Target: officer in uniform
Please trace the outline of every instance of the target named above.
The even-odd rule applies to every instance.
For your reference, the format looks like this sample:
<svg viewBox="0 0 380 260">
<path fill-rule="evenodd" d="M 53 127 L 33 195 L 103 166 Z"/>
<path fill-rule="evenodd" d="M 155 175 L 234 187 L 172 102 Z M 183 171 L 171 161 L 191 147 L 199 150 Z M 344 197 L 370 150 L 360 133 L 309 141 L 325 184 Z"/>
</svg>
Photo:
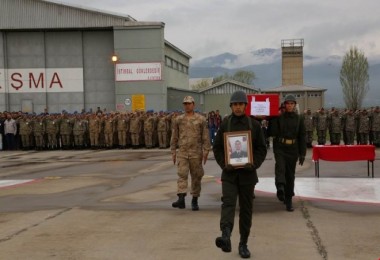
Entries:
<svg viewBox="0 0 380 260">
<path fill-rule="evenodd" d="M 259 168 L 265 159 L 267 152 L 265 140 L 260 123 L 253 118 L 245 115 L 245 110 L 248 102 L 247 95 L 242 91 L 237 91 L 232 94 L 230 101 L 230 106 L 232 111 L 231 115 L 224 119 L 217 133 L 213 147 L 214 156 L 217 163 L 222 169 L 222 202 L 220 224 L 220 228 L 222 232 L 222 236 L 216 238 L 216 246 L 222 249 L 223 252 L 231 252 L 231 243 L 230 238 L 234 225 L 234 219 L 237 199 L 239 199 L 240 212 L 239 215 L 240 218 L 239 223 L 240 241 L 238 249 L 239 253 L 242 258 L 250 258 L 250 252 L 247 247 L 247 243 L 252 223 L 253 201 L 253 191 L 258 179 L 256 169 Z M 225 153 L 229 152 L 227 147 L 224 146 L 224 133 L 238 131 L 250 131 L 253 153 L 253 163 L 246 163 L 243 168 L 235 168 L 225 160 Z"/>
<path fill-rule="evenodd" d="M 188 183 L 188 176 L 190 171 L 191 179 L 192 209 L 194 211 L 199 210 L 198 201 L 201 190 L 201 181 L 204 174 L 204 170 L 202 166 L 202 159 L 204 164 L 206 163 L 211 146 L 207 127 L 206 118 L 201 115 L 194 112 L 195 102 L 192 96 L 186 96 L 183 101 L 183 104 L 185 113 L 176 118 L 173 125 L 172 134 L 170 145 L 173 163 L 177 165 L 177 172 L 178 176 L 177 185 L 177 190 L 178 200 L 172 203 L 173 207 L 181 209 L 185 208 L 185 197 L 187 193 Z"/>
<path fill-rule="evenodd" d="M 284 201 L 287 211 L 294 211 L 292 204 L 292 198 L 294 194 L 295 170 L 297 161 L 298 160 L 300 165 L 303 165 L 306 153 L 305 128 L 303 120 L 295 111 L 296 100 L 293 95 L 287 95 L 284 100 L 285 108 L 285 112 L 278 117 L 271 121 L 270 134 L 273 138 L 273 149 L 276 163 L 275 168 L 275 179 L 277 191 L 277 196 L 280 201 Z"/>
</svg>

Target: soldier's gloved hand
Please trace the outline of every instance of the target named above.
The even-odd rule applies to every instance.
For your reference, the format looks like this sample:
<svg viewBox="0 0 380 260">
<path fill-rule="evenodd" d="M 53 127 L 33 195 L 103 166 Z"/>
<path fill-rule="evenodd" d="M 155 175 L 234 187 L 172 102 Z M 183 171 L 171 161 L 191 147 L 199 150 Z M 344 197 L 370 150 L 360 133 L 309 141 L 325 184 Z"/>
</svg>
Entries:
<svg viewBox="0 0 380 260">
<path fill-rule="evenodd" d="M 305 157 L 303 156 L 299 156 L 299 165 L 302 166 L 305 160 Z"/>
<path fill-rule="evenodd" d="M 246 163 L 244 166 L 244 169 L 247 171 L 254 171 L 255 169 L 254 165 L 250 163 Z"/>
<path fill-rule="evenodd" d="M 234 171 L 235 170 L 233 166 L 231 164 L 227 164 L 224 169 L 227 173 L 230 173 Z"/>
</svg>

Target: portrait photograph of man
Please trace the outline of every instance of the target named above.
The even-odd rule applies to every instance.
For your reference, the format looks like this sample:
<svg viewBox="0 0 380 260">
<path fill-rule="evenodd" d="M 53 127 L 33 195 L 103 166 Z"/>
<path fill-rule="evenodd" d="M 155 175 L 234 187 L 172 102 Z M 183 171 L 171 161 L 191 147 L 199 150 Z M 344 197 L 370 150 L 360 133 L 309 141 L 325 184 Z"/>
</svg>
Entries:
<svg viewBox="0 0 380 260">
<path fill-rule="evenodd" d="M 230 164 L 235 167 L 238 167 L 243 165 L 247 163 L 251 163 L 252 161 L 251 157 L 252 153 L 251 148 L 249 145 L 249 137 L 250 139 L 249 133 L 239 133 L 241 134 L 228 135 L 228 133 L 225 137 L 225 143 L 227 147 L 228 153 L 226 153 L 226 161 Z"/>
</svg>

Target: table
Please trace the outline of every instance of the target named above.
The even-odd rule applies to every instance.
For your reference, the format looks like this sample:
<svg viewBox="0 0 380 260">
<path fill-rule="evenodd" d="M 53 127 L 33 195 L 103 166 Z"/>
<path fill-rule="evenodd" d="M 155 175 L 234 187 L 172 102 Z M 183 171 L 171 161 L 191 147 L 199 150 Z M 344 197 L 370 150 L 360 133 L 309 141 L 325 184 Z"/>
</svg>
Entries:
<svg viewBox="0 0 380 260">
<path fill-rule="evenodd" d="M 332 161 L 340 162 L 345 161 L 358 161 L 365 160 L 367 161 L 368 177 L 370 176 L 370 162 L 372 165 L 372 178 L 374 178 L 374 170 L 375 150 L 375 146 L 371 145 L 314 145 L 313 148 L 313 153 L 312 158 L 315 163 L 315 176 L 319 178 L 319 160 Z"/>
</svg>

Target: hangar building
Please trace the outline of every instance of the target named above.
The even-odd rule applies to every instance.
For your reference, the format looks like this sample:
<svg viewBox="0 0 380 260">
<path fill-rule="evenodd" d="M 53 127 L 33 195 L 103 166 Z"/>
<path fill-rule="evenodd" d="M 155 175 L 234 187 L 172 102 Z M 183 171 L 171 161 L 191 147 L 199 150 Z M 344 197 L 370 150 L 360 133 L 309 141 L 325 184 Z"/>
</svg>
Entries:
<svg viewBox="0 0 380 260">
<path fill-rule="evenodd" d="M 121 111 L 143 109 L 166 110 L 168 106 L 168 88 L 189 90 L 188 72 L 190 56 L 163 38 L 165 25 L 161 22 L 141 22 L 127 15 L 116 14 L 52 1 L 36 0 L 0 0 L 0 111 L 19 111 L 40 113 L 46 109 L 53 113 L 65 110 L 69 112 L 94 110 L 99 107 L 108 111 Z"/>
</svg>

